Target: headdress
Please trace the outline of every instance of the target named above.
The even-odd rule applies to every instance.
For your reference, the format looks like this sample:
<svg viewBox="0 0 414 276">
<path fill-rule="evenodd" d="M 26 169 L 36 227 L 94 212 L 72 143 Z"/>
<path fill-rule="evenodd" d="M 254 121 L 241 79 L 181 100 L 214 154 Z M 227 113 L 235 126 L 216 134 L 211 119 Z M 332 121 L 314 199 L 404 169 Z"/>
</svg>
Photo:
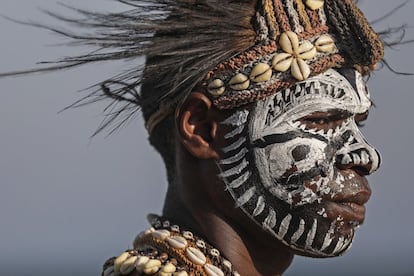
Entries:
<svg viewBox="0 0 414 276">
<path fill-rule="evenodd" d="M 175 108 L 195 89 L 210 96 L 215 106 L 220 109 L 234 108 L 266 97 L 331 68 L 352 67 L 364 73 L 370 71 L 383 57 L 383 44 L 353 0 L 139 0 L 117 0 L 134 8 L 126 12 L 103 14 L 77 10 L 85 19 L 78 20 L 51 13 L 56 18 L 94 31 L 83 35 L 45 26 L 41 26 L 73 38 L 80 43 L 95 46 L 97 50 L 87 54 L 63 59 L 47 68 L 32 70 L 36 72 L 67 68 L 93 62 L 117 60 L 134 61 L 134 67 L 100 84 L 100 89 L 75 104 L 80 105 L 109 97 L 114 100 L 109 109 L 108 116 L 102 128 L 114 122 L 116 128 L 126 122 L 141 108 L 149 133 L 166 117 L 174 113 Z M 146 57 L 145 67 L 135 65 L 142 63 L 141 57 Z"/>
<path fill-rule="evenodd" d="M 232 18 L 244 23 L 239 34 L 235 32 L 230 34 L 236 36 L 232 39 L 243 41 L 237 49 L 227 49 L 231 54 L 230 58 L 224 59 L 217 64 L 207 61 L 208 72 L 198 77 L 204 77 L 201 81 L 189 85 L 193 89 L 203 91 L 210 95 L 215 106 L 221 109 L 229 109 L 264 98 L 307 78 L 321 73 L 330 68 L 338 68 L 344 66 L 352 67 L 364 72 L 370 71 L 382 58 L 384 51 L 382 42 L 352 0 L 259 0 L 250 12 L 239 12 L 247 8 L 245 3 L 233 4 Z M 176 100 L 170 98 L 160 101 L 160 107 L 149 119 L 147 125 L 150 131 L 165 116 L 171 113 L 177 103 L 183 97 L 178 94 Z M 221 39 L 229 39 L 229 35 L 222 33 L 223 38 L 211 38 L 210 43 L 227 43 Z M 214 18 L 210 18 L 211 28 L 214 28 Z M 177 94 L 183 93 L 181 89 Z"/>
</svg>

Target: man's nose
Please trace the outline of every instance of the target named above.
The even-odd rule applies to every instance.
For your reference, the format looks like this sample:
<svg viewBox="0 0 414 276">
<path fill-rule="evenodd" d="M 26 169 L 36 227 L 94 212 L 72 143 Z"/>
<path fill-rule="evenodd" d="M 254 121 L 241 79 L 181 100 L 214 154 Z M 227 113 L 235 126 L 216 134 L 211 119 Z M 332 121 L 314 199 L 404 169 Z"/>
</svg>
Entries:
<svg viewBox="0 0 414 276">
<path fill-rule="evenodd" d="M 359 131 L 353 133 L 349 139 L 344 145 L 343 148 L 338 150 L 336 157 L 336 166 L 340 169 L 352 169 L 356 171 L 362 175 L 367 175 L 371 174 L 377 170 L 380 166 L 381 162 L 381 158 L 379 153 L 374 147 L 370 145 Z"/>
</svg>

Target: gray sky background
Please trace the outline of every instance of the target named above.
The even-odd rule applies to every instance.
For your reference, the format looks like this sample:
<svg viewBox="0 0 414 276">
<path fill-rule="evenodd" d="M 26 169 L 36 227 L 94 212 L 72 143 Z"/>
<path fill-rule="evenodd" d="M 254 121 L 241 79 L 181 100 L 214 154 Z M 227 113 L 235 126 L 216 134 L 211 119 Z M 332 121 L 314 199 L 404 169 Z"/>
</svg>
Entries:
<svg viewBox="0 0 414 276">
<path fill-rule="evenodd" d="M 58 275 L 98 275 L 105 259 L 128 248 L 136 234 L 147 227 L 145 217 L 148 212 L 160 213 L 166 186 L 164 172 L 160 158 L 148 144 L 142 120 L 138 118 L 117 134 L 107 138 L 102 135 L 90 140 L 90 136 L 102 120 L 101 111 L 104 105 L 98 104 L 57 114 L 60 110 L 82 96 L 78 91 L 121 71 L 124 63 L 96 65 L 50 74 L 0 80 L 0 275 L 55 275 L 59 271 Z M 414 96 L 412 89 L 414 77 L 397 76 L 384 69 L 374 74 L 369 83 L 376 108 L 372 110 L 364 131 L 369 141 L 382 152 L 383 164 L 379 172 L 369 178 L 374 193 L 368 205 L 366 224 L 358 231 L 353 248 L 343 257 L 325 260 L 319 260 L 297 257 L 285 275 L 414 275 L 414 241 L 413 202 L 414 188 L 412 181 L 414 150 L 413 108 Z M 82 52 L 82 50 L 61 45 L 67 41 L 47 31 L 16 24 L 0 18 L 0 72 L 31 67 L 38 61 L 47 60 Z M 51 24 L 59 24 L 40 13 L 38 7 L 67 12 L 53 0 L 1 0 L 0 14 L 18 19 L 38 21 Z M 387 51 L 387 60 L 397 71 L 414 72 L 413 44 Z M 414 1 L 408 1 L 408 5 L 394 16 L 375 26 L 379 30 L 405 23 L 414 27 Z M 366 0 L 360 5 L 370 20 L 376 19 L 402 1 Z M 64 3 L 94 10 L 121 10 L 125 7 L 110 0 L 63 0 Z M 408 29 L 407 36 L 414 39 L 414 30 Z"/>
</svg>

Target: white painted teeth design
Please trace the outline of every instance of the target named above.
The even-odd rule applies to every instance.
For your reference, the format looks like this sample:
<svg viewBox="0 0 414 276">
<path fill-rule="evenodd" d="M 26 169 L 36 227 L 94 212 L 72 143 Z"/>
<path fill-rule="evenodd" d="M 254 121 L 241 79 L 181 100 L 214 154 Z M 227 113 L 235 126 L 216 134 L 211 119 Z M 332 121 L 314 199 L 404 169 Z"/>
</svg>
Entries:
<svg viewBox="0 0 414 276">
<path fill-rule="evenodd" d="M 342 165 L 347 165 L 351 163 L 352 161 L 352 159 L 350 155 L 348 154 L 344 155 L 344 156 L 341 162 Z"/>
<path fill-rule="evenodd" d="M 264 222 L 263 221 L 263 226 L 267 228 L 273 229 L 276 225 L 277 221 L 276 217 L 276 213 L 273 208 L 269 208 L 269 213 Z"/>
<path fill-rule="evenodd" d="M 340 131 L 341 127 L 339 126 L 337 126 L 335 130 L 335 133 L 338 133 Z"/>
<path fill-rule="evenodd" d="M 306 125 L 305 124 L 301 124 L 299 127 L 300 129 L 305 130 L 306 129 Z"/>
<path fill-rule="evenodd" d="M 313 224 L 311 229 L 308 233 L 305 245 L 305 248 L 311 248 L 315 238 L 317 230 L 317 219 L 314 219 Z"/>
<path fill-rule="evenodd" d="M 311 85 L 310 90 L 310 94 L 314 95 L 314 93 L 315 95 L 317 90 L 319 93 L 319 89 L 318 89 L 313 85 Z M 304 93 L 305 95 L 307 94 L 305 93 Z"/>
<path fill-rule="evenodd" d="M 323 244 L 320 250 L 321 252 L 327 249 L 331 244 L 333 240 L 331 237 L 331 234 L 329 230 L 328 232 L 325 236 Z"/>
<path fill-rule="evenodd" d="M 244 184 L 249 178 L 251 176 L 251 172 L 249 171 L 248 171 L 241 176 L 233 181 L 229 184 L 228 183 L 228 188 L 234 189 L 238 188 Z"/>
<path fill-rule="evenodd" d="M 333 129 L 329 129 L 327 133 L 327 136 L 331 138 L 333 135 L 334 130 Z"/>
<path fill-rule="evenodd" d="M 317 132 L 319 135 L 324 136 L 325 134 L 324 130 L 321 130 Z"/>
<path fill-rule="evenodd" d="M 311 129 L 307 131 L 312 134 L 317 134 L 317 131 L 319 130 L 315 129 Z"/>
<path fill-rule="evenodd" d="M 236 208 L 238 208 L 244 206 L 254 195 L 256 191 L 256 187 L 252 186 L 254 187 L 252 187 L 244 193 L 241 197 L 237 199 L 236 204 Z"/>
<path fill-rule="evenodd" d="M 369 154 L 365 151 L 362 151 L 361 156 L 361 163 L 364 165 L 368 164 L 370 162 L 370 158 Z"/>
<path fill-rule="evenodd" d="M 341 90 L 337 87 L 335 87 L 333 94 L 334 98 L 338 98 L 341 92 Z"/>
<path fill-rule="evenodd" d="M 340 237 L 335 248 L 332 253 L 332 254 L 336 255 L 335 254 L 339 253 L 342 249 L 342 247 L 344 243 L 344 237 Z"/>
<path fill-rule="evenodd" d="M 303 95 L 306 90 L 307 89 L 304 89 L 300 86 L 298 86 L 300 85 L 296 86 L 295 93 L 295 95 L 299 95 L 298 94 L 301 96 L 303 96 Z M 307 83 L 306 82 L 305 87 L 306 88 L 307 87 Z"/>
<path fill-rule="evenodd" d="M 265 207 L 265 200 L 263 196 L 260 196 L 257 201 L 256 206 L 253 212 L 253 216 L 255 217 L 259 215 L 264 211 Z"/>
<path fill-rule="evenodd" d="M 240 111 L 233 114 L 233 115 L 221 122 L 222 125 L 228 125 L 237 127 L 238 126 L 244 125 L 247 121 L 249 113 L 247 110 L 243 110 L 245 111 Z"/>
<path fill-rule="evenodd" d="M 355 165 L 359 165 L 361 162 L 361 160 L 358 154 L 355 153 L 351 156 L 353 156 L 353 162 Z"/>
<path fill-rule="evenodd" d="M 288 102 L 290 97 L 291 91 L 291 89 L 286 89 L 284 92 L 284 98 L 285 102 Z"/>
<path fill-rule="evenodd" d="M 245 157 L 245 156 L 248 152 L 249 151 L 245 148 L 242 148 L 240 152 L 228 158 L 221 160 L 218 161 L 219 164 L 224 165 L 229 165 L 238 162 Z"/>
<path fill-rule="evenodd" d="M 299 225 L 297 230 L 293 235 L 290 242 L 295 243 L 300 239 L 304 232 L 305 226 L 305 221 L 302 219 L 300 219 Z"/>
<path fill-rule="evenodd" d="M 301 124 L 301 122 L 300 121 L 296 121 L 294 122 L 290 125 L 294 128 L 298 128 Z"/>
<path fill-rule="evenodd" d="M 328 84 L 326 87 L 326 91 L 327 90 L 329 95 L 333 95 L 333 93 L 334 89 L 333 89 L 332 85 Z"/>
<path fill-rule="evenodd" d="M 240 164 L 230 169 L 219 174 L 218 176 L 222 178 L 227 178 L 231 176 L 240 174 L 248 165 L 249 163 L 248 161 L 244 159 Z"/>
<path fill-rule="evenodd" d="M 283 94 L 282 96 L 283 93 L 284 92 L 276 94 L 276 104 L 279 106 L 281 103 L 283 99 Z"/>
<path fill-rule="evenodd" d="M 278 236 L 283 239 L 288 231 L 289 229 L 290 224 L 292 217 L 291 213 L 290 215 L 289 213 L 282 221 L 279 227 Z"/>
<path fill-rule="evenodd" d="M 240 126 L 236 128 L 232 131 L 228 133 L 223 137 L 226 139 L 230 139 L 242 133 L 245 128 L 245 125 L 241 125 L 243 126 Z"/>
<path fill-rule="evenodd" d="M 222 148 L 222 150 L 225 154 L 226 153 L 230 152 L 239 148 L 246 142 L 246 138 L 245 137 L 241 137 L 241 138 L 237 140 L 237 141 L 230 145 L 226 147 Z"/>
</svg>

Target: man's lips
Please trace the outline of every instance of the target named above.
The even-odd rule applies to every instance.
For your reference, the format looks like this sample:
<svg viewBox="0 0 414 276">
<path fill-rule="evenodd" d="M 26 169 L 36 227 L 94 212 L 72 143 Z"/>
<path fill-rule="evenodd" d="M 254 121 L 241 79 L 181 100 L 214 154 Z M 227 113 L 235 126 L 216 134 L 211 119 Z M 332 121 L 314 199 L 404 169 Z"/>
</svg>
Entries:
<svg viewBox="0 0 414 276">
<path fill-rule="evenodd" d="M 356 203 L 350 202 L 326 202 L 325 204 L 326 214 L 329 219 L 334 220 L 349 222 L 360 224 L 362 224 L 365 218 L 365 207 Z"/>
<path fill-rule="evenodd" d="M 343 188 L 339 191 L 330 195 L 331 198 L 325 201 L 327 217 L 332 220 L 342 220 L 345 222 L 357 224 L 362 224 L 365 218 L 365 209 L 364 204 L 369 200 L 371 193 L 367 180 L 364 176 L 356 175 L 351 179 L 349 179 L 342 184 Z M 341 171 L 346 176 L 348 172 Z"/>
</svg>

